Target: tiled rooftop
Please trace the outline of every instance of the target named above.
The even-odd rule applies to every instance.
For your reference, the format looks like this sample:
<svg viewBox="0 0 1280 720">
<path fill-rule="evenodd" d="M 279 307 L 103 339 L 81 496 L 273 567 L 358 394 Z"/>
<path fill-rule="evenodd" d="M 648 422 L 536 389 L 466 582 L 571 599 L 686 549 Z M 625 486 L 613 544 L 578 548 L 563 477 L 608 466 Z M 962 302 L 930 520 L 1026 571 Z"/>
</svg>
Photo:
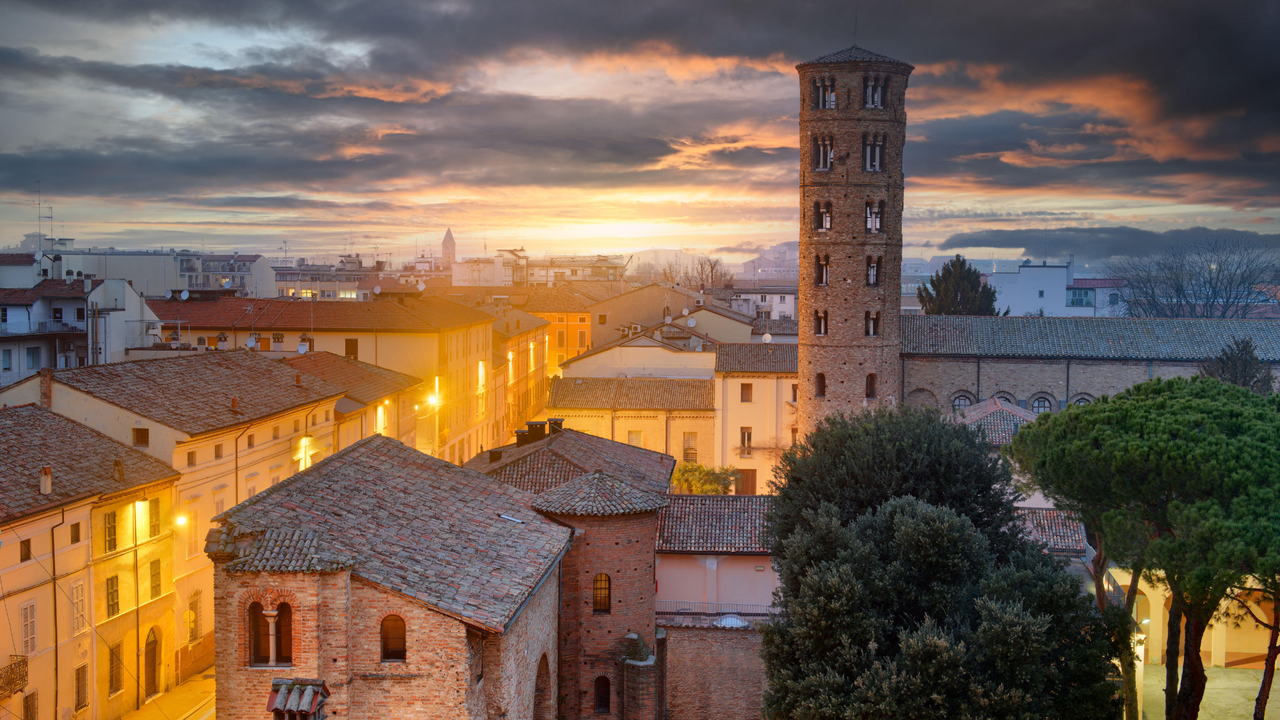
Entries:
<svg viewBox="0 0 1280 720">
<path fill-rule="evenodd" d="M 798 345 L 789 343 L 734 343 L 718 345 L 716 349 L 716 373 L 773 373 L 796 374 L 798 370 Z"/>
<path fill-rule="evenodd" d="M 86 282 L 82 279 L 73 281 L 69 283 L 64 280 L 44 279 L 31 288 L 6 288 L 0 289 L 0 305 L 30 305 L 43 298 L 58 298 L 69 299 L 84 298 L 91 291 L 86 289 Z M 104 281 L 100 280 L 91 280 L 93 289 L 97 287 Z"/>
<path fill-rule="evenodd" d="M 0 266 L 30 266 L 35 264 L 34 253 L 0 253 Z"/>
<path fill-rule="evenodd" d="M 475 308 L 487 314 L 493 318 L 492 331 L 507 340 L 535 329 L 549 325 L 548 321 L 519 309 L 489 305 L 482 305 Z"/>
<path fill-rule="evenodd" d="M 646 490 L 598 470 L 586 474 L 546 491 L 535 498 L 532 506 L 537 510 L 557 515 L 572 516 L 608 516 L 646 513 L 655 511 L 667 504 L 662 494 Z"/>
<path fill-rule="evenodd" d="M 752 322 L 753 330 L 753 335 L 761 335 L 765 334 L 780 335 L 799 335 L 799 323 L 798 319 L 792 318 L 757 318 Z"/>
<path fill-rule="evenodd" d="M 0 522 L 8 522 L 85 497 L 118 491 L 179 476 L 179 472 L 153 457 L 118 442 L 90 428 L 33 405 L 0 408 L 0 516 Z M 47 465 L 52 469 L 52 494 L 39 494 L 41 468 Z M 121 461 L 124 474 L 123 484 L 116 478 L 115 461 Z"/>
<path fill-rule="evenodd" d="M 423 381 L 419 378 L 327 352 L 309 352 L 302 355 L 293 356 L 280 361 L 295 369 L 319 378 L 345 391 L 347 397 L 366 405 L 387 396 L 420 385 Z"/>
<path fill-rule="evenodd" d="M 466 463 L 465 467 L 487 474 L 502 482 L 532 493 L 540 494 L 598 469 L 650 492 L 664 493 L 668 490 L 675 462 L 672 456 L 568 429 L 553 430 L 549 436 L 521 447 L 512 444 L 480 453 Z"/>
<path fill-rule="evenodd" d="M 237 329 L 263 331 L 295 331 L 300 332 L 345 330 L 360 331 L 434 333 L 444 328 L 492 321 L 489 316 L 477 310 L 438 298 L 432 298 L 359 302 L 329 302 L 289 299 L 260 299 L 221 297 L 215 300 L 185 301 L 149 298 L 147 303 L 166 327 L 175 327 L 180 320 L 184 329 L 207 330 Z"/>
<path fill-rule="evenodd" d="M 223 352 L 205 352 L 179 357 L 131 361 L 52 371 L 55 381 L 188 434 L 195 435 L 268 417 L 295 408 L 313 405 L 322 399 L 342 396 L 343 389 L 303 372 L 300 386 L 296 384 L 297 370 L 247 350 Z M 237 398 L 237 408 L 232 408 L 232 397 Z"/>
<path fill-rule="evenodd" d="M 1032 538 L 1046 544 L 1050 553 L 1077 556 L 1083 556 L 1085 552 L 1085 542 L 1084 527 L 1076 515 L 1065 510 L 1036 508 L 1016 508 L 1016 514 L 1023 522 Z"/>
<path fill-rule="evenodd" d="M 558 378 L 553 378 L 547 407 L 570 409 L 655 409 L 714 410 L 714 381 L 709 379 L 611 378 Z"/>
<path fill-rule="evenodd" d="M 768 555 L 770 550 L 765 539 L 765 516 L 773 497 L 765 495 L 729 495 L 723 496 L 668 494 L 668 506 L 659 512 L 657 553 L 690 553 Z"/>
<path fill-rule="evenodd" d="M 238 556 L 227 565 L 228 572 L 255 572 L 264 567 L 276 572 L 310 572 L 348 566 L 353 574 L 494 632 L 505 632 L 528 597 L 553 568 L 569 544 L 570 530 L 542 517 L 530 507 L 533 496 L 478 473 L 420 453 L 392 439 L 376 435 L 363 440 L 214 518 L 224 526 L 210 531 L 205 552 Z"/>
<path fill-rule="evenodd" d="M 1021 426 L 1036 419 L 1036 415 L 1030 411 L 997 398 L 992 398 L 963 409 L 957 416 L 958 420 L 965 424 L 981 427 L 985 432 L 987 441 L 994 446 L 1002 446 L 1008 444 Z"/>
<path fill-rule="evenodd" d="M 434 296 L 469 305 L 479 304 L 500 303 L 531 313 L 586 313 L 588 305 L 598 301 L 595 296 L 607 293 L 597 288 L 591 288 L 596 291 L 589 294 L 577 289 L 578 285 L 598 285 L 598 283 L 575 283 L 550 288 L 536 287 L 493 286 L 452 286 L 426 289 L 423 295 Z"/>
<path fill-rule="evenodd" d="M 882 62 L 912 67 L 907 63 L 869 51 L 858 46 L 854 45 L 843 50 L 820 57 L 803 64 L 804 65 L 851 62 Z"/>
<path fill-rule="evenodd" d="M 1216 355 L 1235 338 L 1251 338 L 1259 356 L 1264 361 L 1280 362 L 1280 323 L 1270 320 L 1223 320 L 1205 319 L 984 317 L 919 315 L 901 317 L 902 354 L 907 355 L 1101 359 L 1168 360 L 1198 362 Z"/>
</svg>

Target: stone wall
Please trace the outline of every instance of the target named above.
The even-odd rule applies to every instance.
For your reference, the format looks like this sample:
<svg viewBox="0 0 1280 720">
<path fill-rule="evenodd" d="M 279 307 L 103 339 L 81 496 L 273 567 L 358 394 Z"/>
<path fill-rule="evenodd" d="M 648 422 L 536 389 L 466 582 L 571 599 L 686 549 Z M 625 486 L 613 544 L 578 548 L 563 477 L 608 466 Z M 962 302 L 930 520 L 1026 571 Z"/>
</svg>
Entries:
<svg viewBox="0 0 1280 720">
<path fill-rule="evenodd" d="M 761 637 L 756 630 L 695 627 L 662 627 L 667 637 L 659 643 L 659 658 L 665 660 L 665 681 L 667 720 L 759 720 L 765 683 L 764 664 L 760 657 Z"/>
</svg>

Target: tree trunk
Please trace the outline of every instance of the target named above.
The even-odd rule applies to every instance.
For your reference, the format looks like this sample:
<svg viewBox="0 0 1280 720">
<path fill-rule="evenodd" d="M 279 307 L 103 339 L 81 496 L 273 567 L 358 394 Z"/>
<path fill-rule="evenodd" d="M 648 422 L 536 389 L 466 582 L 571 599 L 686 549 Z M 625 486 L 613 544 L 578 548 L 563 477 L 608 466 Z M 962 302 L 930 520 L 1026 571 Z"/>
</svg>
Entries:
<svg viewBox="0 0 1280 720">
<path fill-rule="evenodd" d="M 1280 652 L 1278 645 L 1280 638 L 1280 615 L 1277 611 L 1280 604 L 1273 600 L 1273 608 L 1272 621 L 1270 627 L 1268 650 L 1260 689 L 1255 703 L 1254 720 L 1264 720 L 1267 706 L 1274 677 L 1277 656 Z"/>
<path fill-rule="evenodd" d="M 1173 720 L 1178 690 L 1180 643 L 1181 644 L 1182 615 L 1177 603 L 1171 603 L 1168 620 L 1167 633 L 1166 656 L 1165 720 Z"/>
<path fill-rule="evenodd" d="M 1174 710 L 1174 720 L 1197 720 L 1206 685 L 1207 679 L 1200 653 L 1200 648 L 1208 623 L 1192 614 L 1187 618 L 1183 658 L 1183 675 L 1177 695 L 1177 700 Z"/>
<path fill-rule="evenodd" d="M 1142 720 L 1138 710 L 1138 696 L 1136 668 L 1136 653 L 1133 646 L 1134 626 L 1130 623 L 1128 635 L 1121 647 L 1123 648 L 1120 657 L 1124 693 L 1125 717 L 1129 720 Z M 1139 583 L 1142 572 L 1142 565 L 1138 564 L 1131 569 L 1130 582 L 1126 592 L 1125 605 L 1130 621 L 1132 621 L 1134 608 L 1136 604 Z"/>
</svg>

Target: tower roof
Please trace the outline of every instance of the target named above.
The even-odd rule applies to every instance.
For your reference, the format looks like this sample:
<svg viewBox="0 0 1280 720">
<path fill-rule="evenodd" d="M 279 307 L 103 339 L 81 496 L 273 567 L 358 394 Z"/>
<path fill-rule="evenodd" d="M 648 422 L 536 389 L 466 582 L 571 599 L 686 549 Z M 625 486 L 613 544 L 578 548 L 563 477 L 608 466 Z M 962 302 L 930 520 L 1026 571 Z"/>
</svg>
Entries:
<svg viewBox="0 0 1280 720">
<path fill-rule="evenodd" d="M 914 67 L 905 62 L 869 51 L 854 44 L 846 49 L 817 58 L 801 65 L 828 64 L 854 62 L 875 62 L 895 64 L 907 67 Z"/>
<path fill-rule="evenodd" d="M 562 515 L 595 516 L 623 515 L 653 512 L 667 505 L 666 499 L 660 494 L 645 491 L 601 471 L 594 471 L 541 494 L 533 502 L 534 509 L 544 512 Z"/>
</svg>

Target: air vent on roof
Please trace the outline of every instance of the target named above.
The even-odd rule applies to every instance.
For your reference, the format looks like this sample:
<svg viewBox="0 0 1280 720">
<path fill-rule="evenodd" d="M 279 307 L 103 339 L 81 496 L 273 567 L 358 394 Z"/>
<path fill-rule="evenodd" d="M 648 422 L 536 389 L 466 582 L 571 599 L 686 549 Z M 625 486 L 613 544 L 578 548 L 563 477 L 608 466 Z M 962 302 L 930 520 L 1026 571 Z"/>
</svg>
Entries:
<svg viewBox="0 0 1280 720">
<path fill-rule="evenodd" d="M 524 525 L 525 521 L 505 514 L 499 514 L 499 517 L 505 520 L 515 523 Z"/>
</svg>

